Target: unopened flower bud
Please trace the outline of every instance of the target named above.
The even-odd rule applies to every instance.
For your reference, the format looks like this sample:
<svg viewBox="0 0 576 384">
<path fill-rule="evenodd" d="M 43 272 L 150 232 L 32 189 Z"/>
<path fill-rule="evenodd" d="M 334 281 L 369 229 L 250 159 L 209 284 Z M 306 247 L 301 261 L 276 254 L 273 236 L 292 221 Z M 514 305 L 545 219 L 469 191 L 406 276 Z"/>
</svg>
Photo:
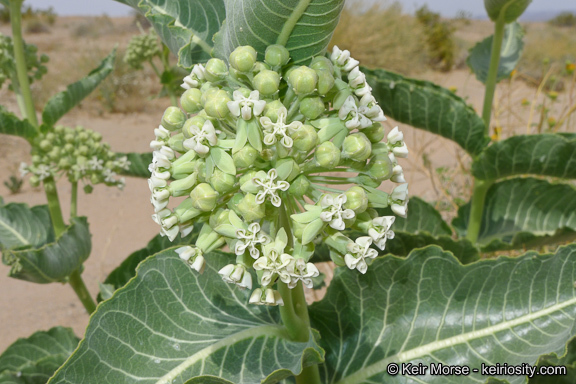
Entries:
<svg viewBox="0 0 576 384">
<path fill-rule="evenodd" d="M 176 197 L 179 196 L 183 196 L 189 194 L 197 183 L 197 174 L 195 173 L 184 178 L 177 180 L 172 181 L 167 188 L 171 195 Z"/>
<path fill-rule="evenodd" d="M 319 146 L 316 150 L 314 155 L 315 159 L 319 166 L 325 168 L 330 169 L 335 168 L 338 164 L 340 160 L 340 150 L 330 141 L 326 141 Z"/>
<path fill-rule="evenodd" d="M 342 145 L 343 149 L 342 156 L 345 158 L 349 158 L 356 161 L 365 161 L 370 157 L 372 149 L 370 140 L 364 134 L 359 132 L 350 135 L 346 137 Z"/>
<path fill-rule="evenodd" d="M 166 109 L 162 118 L 162 126 L 170 131 L 180 130 L 184 124 L 186 120 L 186 115 L 178 107 L 171 106 Z"/>
<path fill-rule="evenodd" d="M 311 68 L 318 71 L 327 71 L 331 73 L 333 73 L 334 69 L 334 67 L 331 61 L 327 58 L 323 56 L 316 56 L 312 61 L 310 65 Z"/>
<path fill-rule="evenodd" d="M 255 89 L 259 91 L 263 95 L 273 95 L 278 91 L 280 82 L 280 76 L 277 72 L 269 70 L 263 70 L 254 77 L 253 82 Z"/>
<path fill-rule="evenodd" d="M 247 168 L 253 165 L 256 160 L 258 155 L 258 151 L 254 148 L 248 144 L 247 144 L 237 152 L 232 155 L 235 166 L 239 168 Z"/>
<path fill-rule="evenodd" d="M 257 74 L 264 70 L 269 70 L 271 69 L 269 65 L 265 63 L 261 62 L 256 62 L 254 65 L 254 66 L 251 71 L 255 74 Z"/>
<path fill-rule="evenodd" d="M 45 152 L 49 152 L 52 148 L 52 145 L 50 141 L 46 139 L 44 140 L 42 140 L 39 145 L 40 149 Z"/>
<path fill-rule="evenodd" d="M 289 81 L 294 90 L 296 94 L 307 94 L 313 92 L 316 88 L 318 76 L 314 70 L 305 66 L 301 66 L 291 71 L 289 75 Z"/>
<path fill-rule="evenodd" d="M 311 119 L 315 119 L 321 115 L 325 110 L 325 106 L 323 100 L 319 97 L 306 97 L 301 100 L 299 108 L 300 112 L 307 118 Z"/>
<path fill-rule="evenodd" d="M 251 193 L 247 193 L 239 202 L 237 206 L 238 210 L 247 222 L 251 222 L 256 221 L 261 219 L 266 216 L 265 209 L 265 204 L 260 204 L 256 202 L 256 196 Z"/>
<path fill-rule="evenodd" d="M 213 173 L 210 179 L 210 183 L 216 191 L 220 193 L 224 193 L 230 191 L 234 187 L 236 180 L 235 176 L 226 173 L 217 168 L 213 172 Z"/>
<path fill-rule="evenodd" d="M 231 101 L 231 100 L 227 92 L 223 90 L 219 90 L 210 98 L 206 101 L 205 108 L 206 114 L 211 117 L 222 119 L 229 115 L 230 112 L 227 103 Z"/>
<path fill-rule="evenodd" d="M 32 175 L 29 179 L 29 181 L 32 187 L 38 187 L 40 184 L 40 180 L 38 176 L 34 175 Z"/>
<path fill-rule="evenodd" d="M 190 195 L 192 202 L 193 207 L 205 212 L 211 211 L 215 208 L 218 196 L 218 194 L 209 184 L 205 183 L 201 183 L 193 189 Z"/>
<path fill-rule="evenodd" d="M 318 93 L 323 96 L 327 94 L 334 86 L 335 82 L 335 79 L 332 73 L 327 70 L 315 70 L 318 76 L 318 80 L 317 89 Z"/>
<path fill-rule="evenodd" d="M 264 116 L 270 118 L 272 122 L 277 122 L 278 118 L 278 113 L 285 110 L 284 106 L 280 100 L 274 100 L 274 101 L 267 103 L 264 109 Z"/>
<path fill-rule="evenodd" d="M 381 141 L 385 136 L 385 128 L 379 123 L 375 123 L 370 127 L 363 129 L 362 128 L 362 133 L 364 133 L 369 140 L 373 143 L 377 143 Z"/>
<path fill-rule="evenodd" d="M 230 65 L 235 69 L 240 72 L 249 72 L 253 67 L 256 61 L 257 53 L 253 47 L 249 46 L 239 46 L 230 54 L 229 61 Z"/>
<path fill-rule="evenodd" d="M 208 81 L 213 82 L 217 82 L 225 79 L 228 74 L 228 68 L 226 64 L 223 60 L 215 58 L 211 58 L 206 64 L 205 69 L 205 76 Z"/>
<path fill-rule="evenodd" d="M 287 191 L 294 196 L 301 197 L 307 193 L 311 185 L 310 181 L 308 179 L 305 175 L 299 175 L 295 180 L 291 182 L 290 187 Z"/>
<path fill-rule="evenodd" d="M 280 45 L 271 45 L 266 48 L 265 55 L 265 60 L 269 65 L 274 66 L 283 66 L 289 62 L 290 56 L 289 52 L 284 46 Z"/>
<path fill-rule="evenodd" d="M 346 202 L 343 206 L 347 209 L 351 209 L 357 213 L 357 214 L 366 211 L 368 204 L 368 197 L 366 191 L 362 188 L 358 186 L 354 186 L 347 190 L 345 194 L 347 198 Z"/>
<path fill-rule="evenodd" d="M 287 158 L 279 159 L 276 163 L 275 167 L 278 173 L 279 178 L 286 181 L 291 182 L 294 178 L 300 174 L 301 170 L 299 166 L 295 160 L 289 157 Z"/>
<path fill-rule="evenodd" d="M 192 88 L 185 91 L 182 95 L 180 99 L 180 103 L 183 109 L 188 113 L 193 114 L 198 112 L 202 109 L 202 105 L 201 101 L 202 93 L 198 88 Z"/>
<path fill-rule="evenodd" d="M 390 159 L 388 155 L 383 154 L 381 155 L 377 155 L 370 161 L 368 174 L 373 178 L 379 180 L 384 180 L 388 179 L 392 176 L 394 163 Z"/>
<path fill-rule="evenodd" d="M 311 125 L 305 124 L 300 127 L 292 136 L 293 140 L 294 140 L 293 145 L 296 149 L 307 152 L 315 148 L 318 142 L 318 136 L 315 128 Z"/>
<path fill-rule="evenodd" d="M 194 130 L 191 129 L 192 126 L 199 127 L 199 128 L 203 127 L 203 126 L 207 119 L 204 117 L 197 115 L 185 121 L 182 130 L 182 132 L 185 138 L 190 138 L 195 135 Z"/>
</svg>

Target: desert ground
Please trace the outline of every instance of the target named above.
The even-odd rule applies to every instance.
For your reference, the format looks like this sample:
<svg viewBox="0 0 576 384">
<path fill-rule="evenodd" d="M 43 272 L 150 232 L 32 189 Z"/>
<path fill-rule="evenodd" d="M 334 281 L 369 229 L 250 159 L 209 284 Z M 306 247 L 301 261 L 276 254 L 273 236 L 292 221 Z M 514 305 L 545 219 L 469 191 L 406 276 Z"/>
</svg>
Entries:
<svg viewBox="0 0 576 384">
<path fill-rule="evenodd" d="M 92 234 L 92 253 L 85 265 L 84 279 L 93 297 L 98 293 L 98 286 L 117 265 L 132 252 L 141 248 L 157 233 L 159 228 L 150 218 L 153 210 L 149 202 L 149 191 L 146 179 L 128 178 L 124 191 L 99 185 L 89 196 L 79 191 L 79 215 L 88 217 Z M 34 95 L 43 103 L 53 94 L 64 89 L 66 84 L 78 79 L 92 68 L 117 44 L 120 53 L 124 50 L 131 36 L 139 33 L 131 18 L 114 19 L 97 18 L 59 17 L 56 24 L 45 33 L 27 34 L 25 38 L 51 57 L 48 75 L 33 87 Z M 128 100 L 118 97 L 116 111 L 110 111 L 110 95 L 97 92 L 61 120 L 60 124 L 68 126 L 84 126 L 100 133 L 116 152 L 146 152 L 164 110 L 170 103 L 169 99 L 153 97 L 159 91 L 151 71 L 146 71 L 135 77 L 117 76 L 107 86 L 114 90 L 119 82 L 128 82 L 133 96 Z M 57 325 L 72 327 L 78 336 L 82 336 L 89 319 L 70 286 L 62 284 L 37 285 L 7 277 L 8 267 L 1 265 L 0 273 L 0 352 L 19 337 L 27 337 L 37 330 L 45 330 Z M 410 158 L 403 163 L 411 194 L 432 201 L 451 201 L 446 191 L 468 198 L 470 191 L 464 177 L 456 170 L 449 181 L 442 181 L 434 170 L 443 167 L 457 170 L 468 165 L 470 160 L 466 154 L 450 141 L 400 124 L 411 152 Z M 481 109 L 484 88 L 465 67 L 445 73 L 426 70 L 416 76 L 447 87 L 455 87 L 457 94 L 465 98 L 477 111 Z M 18 175 L 18 167 L 21 161 L 29 161 L 30 146 L 22 139 L 0 135 L 2 146 L 0 153 L 0 181 L 5 181 L 12 175 Z M 6 203 L 23 202 L 32 205 L 45 204 L 45 195 L 41 189 L 31 187 L 26 181 L 20 192 L 14 195 L 0 182 L 0 194 Z M 537 89 L 518 82 L 510 93 L 498 93 L 501 102 L 518 103 L 524 98 L 532 99 Z M 65 179 L 58 182 L 60 198 L 66 218 L 71 189 Z M 489 23 L 470 26 L 470 40 L 476 40 L 490 33 Z M 0 93 L 0 103 L 18 114 L 17 106 L 12 94 L 4 88 Z M 10 34 L 10 25 L 0 25 L 0 33 Z M 497 118 L 504 121 L 511 118 L 504 112 Z M 397 124 L 390 120 L 385 123 L 390 129 Z M 40 101 L 36 109 L 41 112 Z M 354 52 L 354 47 L 345 47 Z"/>
</svg>

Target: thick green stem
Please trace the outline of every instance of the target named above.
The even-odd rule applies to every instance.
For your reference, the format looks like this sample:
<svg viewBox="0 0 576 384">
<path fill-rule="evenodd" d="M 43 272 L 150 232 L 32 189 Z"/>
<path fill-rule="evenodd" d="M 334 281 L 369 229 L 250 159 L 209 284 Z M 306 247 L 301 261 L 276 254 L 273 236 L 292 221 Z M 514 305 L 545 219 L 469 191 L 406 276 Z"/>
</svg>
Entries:
<svg viewBox="0 0 576 384">
<path fill-rule="evenodd" d="M 45 192 L 47 197 L 49 210 L 51 219 L 54 229 L 56 237 L 60 236 L 64 232 L 65 228 L 65 224 L 63 218 L 62 212 L 60 206 L 58 194 L 56 185 L 52 176 L 43 180 L 43 184 Z"/>
<path fill-rule="evenodd" d="M 96 307 L 96 305 L 85 285 L 79 270 L 75 270 L 69 277 L 69 282 L 88 313 L 88 314 L 92 314 Z"/>
<path fill-rule="evenodd" d="M 502 11 L 495 24 L 495 30 L 493 40 L 489 70 L 487 77 L 485 94 L 482 117 L 485 124 L 485 132 L 488 136 L 489 134 L 492 106 L 496 87 L 498 70 L 500 59 L 500 55 L 504 34 L 505 25 L 504 16 L 505 12 Z"/>
<path fill-rule="evenodd" d="M 24 106 L 25 112 L 25 117 L 36 127 L 38 126 L 38 122 L 30 89 L 24 50 L 24 44 L 22 36 L 21 23 L 21 8 L 23 0 L 10 0 L 10 19 L 12 27 L 13 41 L 18 81 L 18 85 Z"/>
<path fill-rule="evenodd" d="M 72 187 L 71 192 L 71 198 L 70 213 L 70 217 L 73 218 L 77 216 L 77 206 L 78 186 L 78 182 L 76 181 L 71 183 Z"/>
<path fill-rule="evenodd" d="M 477 241 L 481 225 L 485 199 L 487 191 L 494 182 L 493 180 L 481 180 L 475 179 L 475 183 L 474 190 L 471 202 L 471 208 L 466 237 L 469 241 L 470 240 L 474 245 Z"/>
</svg>

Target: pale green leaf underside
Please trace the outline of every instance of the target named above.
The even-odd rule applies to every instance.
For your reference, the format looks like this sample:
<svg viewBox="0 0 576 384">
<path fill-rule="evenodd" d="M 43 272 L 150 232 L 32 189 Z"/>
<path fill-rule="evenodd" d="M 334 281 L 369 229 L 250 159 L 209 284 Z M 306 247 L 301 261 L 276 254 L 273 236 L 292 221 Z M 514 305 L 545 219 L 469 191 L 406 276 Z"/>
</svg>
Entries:
<svg viewBox="0 0 576 384">
<path fill-rule="evenodd" d="M 286 41 L 285 46 L 290 52 L 292 62 L 298 64 L 307 64 L 314 56 L 324 53 L 326 49 L 338 22 L 340 13 L 344 4 L 344 0 L 226 0 L 226 21 L 222 28 L 215 38 L 215 56 L 227 60 L 231 52 L 238 46 L 247 45 L 253 46 L 259 54 L 259 59 L 262 60 L 266 46 L 278 43 L 279 38 Z"/>
<path fill-rule="evenodd" d="M 576 139 L 554 134 L 540 134 L 538 135 L 525 135 L 513 136 L 507 139 L 494 143 L 483 151 L 474 162 L 472 166 L 472 171 L 475 177 L 481 179 L 496 179 L 513 175 L 530 174 L 559 177 L 566 179 L 576 179 Z"/>
<path fill-rule="evenodd" d="M 38 130 L 26 120 L 21 120 L 14 114 L 5 109 L 3 106 L 0 106 L 0 134 L 6 134 L 18 136 L 22 137 L 29 141 L 30 141 L 38 134 Z"/>
<path fill-rule="evenodd" d="M 126 286 L 115 292 L 112 298 L 100 304 L 92 317 L 85 336 L 78 349 L 49 382 L 74 384 L 161 383 L 183 384 L 192 378 L 207 375 L 218 376 L 235 383 L 259 383 L 272 373 L 279 380 L 289 375 L 289 371 L 299 373 L 303 364 L 322 361 L 322 353 L 312 337 L 308 343 L 291 342 L 287 338 L 283 327 L 279 325 L 278 311 L 247 304 L 249 291 L 241 290 L 223 282 L 217 272 L 219 267 L 234 261 L 236 256 L 217 252 L 206 255 L 208 265 L 203 275 L 196 274 L 171 248 L 151 257 L 138 266 L 137 275 Z"/>
<path fill-rule="evenodd" d="M 39 248 L 29 248 L 18 250 L 3 250 L 2 255 L 2 260 L 4 264 L 11 266 L 9 276 L 15 278 L 41 284 L 64 281 L 70 274 L 78 269 L 91 253 L 91 238 L 86 217 L 73 218 L 71 224 L 56 241 L 48 243 Z"/>
<path fill-rule="evenodd" d="M 383 110 L 385 115 L 403 123 L 437 134 L 454 141 L 472 155 L 478 154 L 487 144 L 490 139 L 484 135 L 484 123 L 471 107 L 466 104 L 464 100 L 448 90 L 426 81 L 410 79 L 397 74 L 380 69 L 371 70 L 366 68 L 361 68 L 373 90 L 373 95 L 378 101 Z"/>
<path fill-rule="evenodd" d="M 501 53 L 497 74 L 497 82 L 509 77 L 512 72 L 515 68 L 520 58 L 524 44 L 522 39 L 524 35 L 524 31 L 518 22 L 514 22 L 506 25 L 504 37 L 502 44 Z M 493 40 L 493 34 L 471 48 L 467 63 L 476 76 L 479 81 L 485 84 L 487 79 L 490 63 Z"/>
<path fill-rule="evenodd" d="M 212 40 L 214 35 L 220 28 L 226 16 L 225 11 L 224 0 L 212 0 L 208 1 L 198 0 L 115 0 L 132 7 L 142 13 L 148 18 L 163 41 L 173 53 L 179 57 L 179 65 L 185 68 L 191 68 L 195 63 L 208 61 L 213 45 Z"/>
<path fill-rule="evenodd" d="M 534 364 L 541 354 L 551 352 L 564 353 L 566 343 L 576 332 L 576 299 L 574 285 L 576 277 L 576 246 L 559 248 L 556 255 L 539 256 L 534 252 L 515 259 L 503 257 L 462 266 L 449 254 L 434 246 L 415 251 L 406 259 L 387 257 L 377 259 L 364 275 L 342 268 L 337 269 L 325 299 L 310 308 L 313 324 L 322 334 L 321 345 L 326 349 L 326 361 L 323 372 L 324 383 L 352 384 L 435 383 L 484 383 L 488 377 L 473 372 L 468 376 L 390 376 L 385 373 L 386 366 L 391 363 L 465 365 L 479 369 L 481 364 L 507 363 L 511 365 L 525 363 Z M 513 384 L 525 383 L 526 378 L 522 376 L 500 376 Z"/>
<path fill-rule="evenodd" d="M 149 178 L 151 174 L 148 168 L 151 162 L 153 157 L 151 151 L 146 153 L 119 153 L 118 156 L 126 156 L 130 163 L 129 169 L 121 172 L 122 175 L 137 177 L 145 178 Z"/>
<path fill-rule="evenodd" d="M 568 240 L 573 237 L 576 230 L 576 189 L 566 184 L 551 184 L 544 180 L 527 178 L 506 180 L 495 184 L 488 190 L 482 220 L 478 241 L 487 251 L 505 248 L 521 248 Z M 469 215 L 469 204 L 460 208 L 458 216 L 452 223 L 461 236 L 465 236 L 465 230 Z"/>
<path fill-rule="evenodd" d="M 42 123 L 50 126 L 53 125 L 63 116 L 75 106 L 77 105 L 97 87 L 113 70 L 116 56 L 116 48 L 100 63 L 100 65 L 90 72 L 87 76 L 76 82 L 68 85 L 67 90 L 61 92 L 53 96 L 47 103 L 42 113 Z"/>
<path fill-rule="evenodd" d="M 69 328 L 56 327 L 46 331 L 40 331 L 25 339 L 19 339 L 11 345 L 0 356 L 0 383 L 4 384 L 11 383 L 17 383 L 36 384 L 45 383 L 52 375 L 59 366 L 64 363 L 77 346 L 79 340 Z"/>
<path fill-rule="evenodd" d="M 29 208 L 25 203 L 11 203 L 4 206 L 0 206 L 0 249 L 10 249 L 28 247 L 39 247 L 54 239 L 54 235 L 51 224 L 48 208 L 46 205 Z"/>
</svg>

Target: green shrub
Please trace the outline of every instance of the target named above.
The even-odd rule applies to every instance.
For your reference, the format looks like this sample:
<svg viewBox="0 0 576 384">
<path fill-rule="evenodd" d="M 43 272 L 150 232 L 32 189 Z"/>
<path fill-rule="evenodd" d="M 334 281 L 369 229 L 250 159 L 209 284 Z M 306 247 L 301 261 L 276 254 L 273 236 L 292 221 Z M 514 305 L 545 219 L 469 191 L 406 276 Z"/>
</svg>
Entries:
<svg viewBox="0 0 576 384">
<path fill-rule="evenodd" d="M 455 60 L 455 56 L 456 46 L 453 37 L 455 29 L 449 22 L 442 21 L 439 14 L 431 11 L 425 4 L 416 11 L 416 18 L 424 27 L 426 31 L 426 41 L 430 59 L 430 63 L 433 67 L 442 71 L 448 71 L 453 67 Z"/>
<path fill-rule="evenodd" d="M 559 27 L 571 27 L 576 26 L 576 14 L 573 13 L 568 11 L 564 11 L 566 12 L 562 12 L 555 17 L 549 20 L 549 24 Z"/>
</svg>

